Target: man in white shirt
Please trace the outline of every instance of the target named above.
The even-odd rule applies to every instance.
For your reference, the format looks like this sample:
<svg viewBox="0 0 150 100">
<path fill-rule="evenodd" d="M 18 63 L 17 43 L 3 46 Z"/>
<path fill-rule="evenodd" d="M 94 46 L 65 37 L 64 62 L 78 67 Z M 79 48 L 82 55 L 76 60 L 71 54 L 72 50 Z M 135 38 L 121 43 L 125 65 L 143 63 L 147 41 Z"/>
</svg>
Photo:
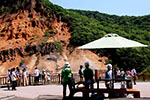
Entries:
<svg viewBox="0 0 150 100">
<path fill-rule="evenodd" d="M 34 80 L 36 84 L 38 84 L 40 76 L 40 72 L 36 66 L 35 68 L 34 75 L 35 79 L 36 80 Z"/>
</svg>

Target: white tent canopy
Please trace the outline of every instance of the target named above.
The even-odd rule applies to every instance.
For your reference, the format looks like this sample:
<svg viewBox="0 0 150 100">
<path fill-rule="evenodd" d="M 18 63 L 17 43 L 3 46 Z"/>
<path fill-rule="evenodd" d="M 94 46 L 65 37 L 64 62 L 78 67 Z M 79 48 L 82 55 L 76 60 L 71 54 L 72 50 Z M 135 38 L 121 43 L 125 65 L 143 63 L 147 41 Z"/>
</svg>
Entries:
<svg viewBox="0 0 150 100">
<path fill-rule="evenodd" d="M 131 40 L 118 36 L 120 35 L 114 34 L 108 34 L 104 36 L 104 37 L 94 41 L 86 44 L 82 46 L 78 47 L 78 49 L 93 49 L 108 48 L 123 48 L 138 47 L 148 47 L 148 45 L 145 45 L 141 43 Z"/>
</svg>

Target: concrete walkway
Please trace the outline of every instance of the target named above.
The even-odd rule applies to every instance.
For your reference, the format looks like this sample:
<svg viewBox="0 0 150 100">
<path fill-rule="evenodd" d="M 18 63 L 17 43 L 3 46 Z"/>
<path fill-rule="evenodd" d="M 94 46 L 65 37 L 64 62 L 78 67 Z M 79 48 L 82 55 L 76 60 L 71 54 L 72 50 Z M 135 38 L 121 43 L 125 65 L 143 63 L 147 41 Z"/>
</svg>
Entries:
<svg viewBox="0 0 150 100">
<path fill-rule="evenodd" d="M 12 98 L 10 99 L 6 99 L 9 100 L 31 100 L 36 99 L 40 100 L 39 98 L 44 96 L 48 98 L 53 97 L 51 98 L 55 98 L 55 100 L 56 100 L 56 97 L 60 99 L 60 97 L 61 99 L 63 94 L 62 93 L 63 89 L 62 85 L 42 85 L 38 86 L 33 86 L 21 87 L 17 87 L 17 89 L 18 90 L 14 91 L 9 90 L 8 92 L 7 88 L 0 88 L 0 100 L 6 100 L 3 98 Z M 141 96 L 143 98 L 149 98 L 150 100 L 150 82 L 137 82 L 137 85 L 133 85 L 135 86 L 132 88 L 140 90 Z M 115 83 L 115 87 L 120 88 L 120 83 Z M 104 83 L 100 83 L 100 87 L 105 87 Z M 81 93 L 77 93 L 76 96 L 81 96 Z M 15 95 L 16 99 L 12 99 Z M 67 96 L 69 93 L 69 91 L 67 91 Z M 96 88 L 96 83 L 95 86 Z"/>
</svg>

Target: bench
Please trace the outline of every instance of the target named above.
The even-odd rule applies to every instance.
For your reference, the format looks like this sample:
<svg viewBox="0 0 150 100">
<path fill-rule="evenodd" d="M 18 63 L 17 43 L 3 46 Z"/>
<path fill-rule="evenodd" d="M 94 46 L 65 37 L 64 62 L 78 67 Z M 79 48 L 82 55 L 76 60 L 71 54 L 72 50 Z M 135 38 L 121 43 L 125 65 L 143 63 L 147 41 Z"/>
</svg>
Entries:
<svg viewBox="0 0 150 100">
<path fill-rule="evenodd" d="M 85 82 L 78 82 L 74 84 L 74 88 L 72 90 L 70 94 L 71 97 L 73 97 L 75 93 L 80 92 L 82 92 L 83 96 L 84 97 L 88 97 L 88 94 L 91 93 L 104 94 L 102 93 L 116 94 L 133 94 L 134 98 L 140 98 L 140 91 L 135 89 L 130 88 L 130 90 L 127 86 L 127 89 L 113 89 L 99 88 L 99 81 L 106 81 L 106 79 L 100 79 L 98 80 L 97 81 L 97 89 L 88 89 L 84 87 L 75 87 L 75 85 L 77 85 L 81 84 L 85 85 Z M 124 81 L 133 83 L 130 81 L 132 80 L 119 79 L 119 81 Z M 116 78 L 115 80 L 117 80 Z"/>
<path fill-rule="evenodd" d="M 79 87 L 77 88 L 73 88 L 70 94 L 70 97 L 73 97 L 75 93 L 80 92 L 82 92 L 83 96 L 84 98 L 84 96 L 88 96 L 89 93 L 95 93 L 100 94 L 104 93 L 117 94 L 133 94 L 134 98 L 140 98 L 140 91 L 136 89 L 108 89 L 104 88 L 98 89 L 87 89 L 84 87 Z"/>
<path fill-rule="evenodd" d="M 128 94 L 133 93 L 135 98 L 140 98 L 140 91 L 136 89 L 126 89 L 126 91 Z"/>
<path fill-rule="evenodd" d="M 98 94 L 106 93 L 115 94 L 133 94 L 134 96 L 134 98 L 140 98 L 140 91 L 139 91 L 135 89 L 84 89 L 86 88 L 82 89 L 82 92 L 86 94 L 91 93 L 95 93 L 96 92 Z"/>
</svg>

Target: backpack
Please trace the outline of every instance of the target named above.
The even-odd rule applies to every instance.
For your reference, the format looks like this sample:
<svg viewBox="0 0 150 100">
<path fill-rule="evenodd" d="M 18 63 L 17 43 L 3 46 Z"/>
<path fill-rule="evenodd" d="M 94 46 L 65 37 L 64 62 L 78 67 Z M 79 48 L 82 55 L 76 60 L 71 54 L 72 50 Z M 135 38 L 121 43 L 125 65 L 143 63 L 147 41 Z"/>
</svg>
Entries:
<svg viewBox="0 0 150 100">
<path fill-rule="evenodd" d="M 42 75 L 40 72 L 38 77 L 40 78 Z"/>
<path fill-rule="evenodd" d="M 65 70 L 65 75 L 68 76 L 70 72 L 70 70 Z"/>
</svg>

